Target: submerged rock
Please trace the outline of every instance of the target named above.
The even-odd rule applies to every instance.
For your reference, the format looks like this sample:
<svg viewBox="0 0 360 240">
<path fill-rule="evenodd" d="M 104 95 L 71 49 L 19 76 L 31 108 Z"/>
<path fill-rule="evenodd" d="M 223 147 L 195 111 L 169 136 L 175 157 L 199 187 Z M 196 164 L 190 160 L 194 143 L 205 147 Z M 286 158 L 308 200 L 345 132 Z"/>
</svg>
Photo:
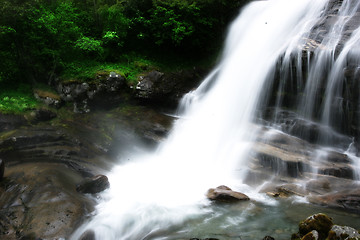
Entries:
<svg viewBox="0 0 360 240">
<path fill-rule="evenodd" d="M 266 236 L 262 239 L 265 240 L 276 240 L 272 237 L 270 236 Z"/>
<path fill-rule="evenodd" d="M 76 190 L 81 193 L 88 193 L 93 194 L 101 192 L 110 187 L 110 184 L 107 177 L 104 175 L 97 175 L 89 179 L 87 179 L 78 185 L 77 184 Z"/>
<path fill-rule="evenodd" d="M 203 239 L 197 238 L 192 238 L 188 240 L 220 240 L 216 238 L 207 238 Z"/>
<path fill-rule="evenodd" d="M 208 190 L 207 194 L 207 198 L 214 201 L 223 202 L 229 202 L 246 201 L 251 199 L 246 195 L 242 193 L 231 190 L 229 187 L 223 185 L 216 188 L 212 188 Z"/>
</svg>

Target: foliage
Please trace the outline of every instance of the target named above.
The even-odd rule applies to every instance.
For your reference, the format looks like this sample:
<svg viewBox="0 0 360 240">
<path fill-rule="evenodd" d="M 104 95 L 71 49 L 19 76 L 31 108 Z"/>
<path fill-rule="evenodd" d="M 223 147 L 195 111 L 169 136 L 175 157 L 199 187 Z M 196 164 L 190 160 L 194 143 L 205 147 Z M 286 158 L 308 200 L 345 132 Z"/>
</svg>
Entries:
<svg viewBox="0 0 360 240">
<path fill-rule="evenodd" d="M 75 47 L 85 52 L 85 54 L 92 53 L 96 53 L 100 55 L 103 51 L 102 45 L 102 41 L 100 40 L 96 40 L 96 39 L 84 36 L 83 36 L 77 40 L 75 44 Z"/>
<path fill-rule="evenodd" d="M 132 70 L 128 63 L 124 63 L 127 52 L 136 51 L 143 55 L 158 55 L 162 54 L 190 55 L 192 60 L 195 56 L 212 53 L 219 45 L 227 24 L 245 0 L 228 1 L 224 0 L 62 0 L 0 0 L 0 83 L 13 84 L 23 82 L 33 83 L 40 82 L 46 83 L 51 82 L 55 75 L 68 74 L 77 63 L 84 67 L 90 59 L 99 63 L 108 62 L 121 65 L 128 76 L 132 76 L 136 69 Z M 81 71 L 77 71 L 80 75 L 84 73 L 82 66 Z"/>
</svg>

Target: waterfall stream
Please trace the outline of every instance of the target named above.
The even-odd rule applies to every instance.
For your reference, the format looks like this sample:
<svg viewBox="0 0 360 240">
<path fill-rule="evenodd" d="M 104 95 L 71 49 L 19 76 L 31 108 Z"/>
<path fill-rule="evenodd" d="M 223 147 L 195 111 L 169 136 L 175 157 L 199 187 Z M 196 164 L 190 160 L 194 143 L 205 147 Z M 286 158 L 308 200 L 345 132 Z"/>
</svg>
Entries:
<svg viewBox="0 0 360 240">
<path fill-rule="evenodd" d="M 276 202 L 247 184 L 244 180 L 249 172 L 250 151 L 260 135 L 264 137 L 264 127 L 302 138 L 314 144 L 319 143 L 322 147 L 310 154 L 315 159 L 327 156 L 326 148 L 335 148 L 350 155 L 351 160 L 359 166 L 359 161 L 351 147 L 357 144 L 357 133 L 352 129 L 344 127 L 344 121 L 357 121 L 359 112 L 358 106 L 350 108 L 346 101 L 356 99 L 360 89 L 350 89 L 344 77 L 344 68 L 356 66 L 348 71 L 355 76 L 359 76 L 360 56 L 360 28 L 352 22 L 359 20 L 359 1 L 344 0 L 333 13 L 327 14 L 337 2 L 326 0 L 271 0 L 252 2 L 242 10 L 239 16 L 230 27 L 221 61 L 197 89 L 185 96 L 179 108 L 180 116 L 167 140 L 154 152 L 138 156 L 132 156 L 130 162 L 122 161 L 108 176 L 112 187 L 103 193 L 95 215 L 72 235 L 72 239 L 79 239 L 82 233 L 88 229 L 94 230 L 97 239 L 173 239 L 190 238 L 182 226 L 197 225 L 205 231 L 210 231 L 214 220 L 225 228 L 231 228 L 255 214 L 257 208 L 252 202 L 236 208 L 244 213 L 236 215 L 220 206 L 213 206 L 204 196 L 209 188 L 224 185 L 245 193 L 272 212 Z M 309 172 L 315 173 L 320 171 L 314 166 Z M 351 112 L 352 120 L 344 111 Z M 240 239 L 230 236 L 226 239 Z M 279 217 L 279 224 L 284 224 Z M 316 130 L 316 138 L 312 135 Z M 175 231 L 178 235 L 171 236 Z M 191 234 L 199 233 L 193 230 Z"/>
</svg>

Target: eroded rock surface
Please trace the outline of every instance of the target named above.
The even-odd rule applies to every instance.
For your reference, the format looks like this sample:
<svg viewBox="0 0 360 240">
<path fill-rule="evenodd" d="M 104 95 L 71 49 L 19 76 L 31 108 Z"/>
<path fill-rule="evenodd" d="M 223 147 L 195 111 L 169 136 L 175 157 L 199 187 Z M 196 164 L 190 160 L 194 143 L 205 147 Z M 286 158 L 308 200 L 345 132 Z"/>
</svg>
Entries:
<svg viewBox="0 0 360 240">
<path fill-rule="evenodd" d="M 24 118 L 21 122 L 21 126 L 15 127 L 12 122 L 0 131 L 0 158 L 6 161 L 6 170 L 3 178 L 0 182 L 0 239 L 67 239 L 71 234 L 89 215 L 93 210 L 96 203 L 93 198 L 76 191 L 76 185 L 87 179 L 95 179 L 95 184 L 90 187 L 92 194 L 108 187 L 108 183 L 102 175 L 111 169 L 119 154 L 126 154 L 126 151 L 136 152 L 143 148 L 151 148 L 158 144 L 167 133 L 173 119 L 148 108 L 126 105 L 106 112 L 96 111 L 86 114 L 75 114 L 69 109 L 54 110 L 57 114 L 57 118 L 33 123 L 29 122 Z M 6 117 L 10 121 L 15 117 Z M 100 185 L 96 183 L 100 179 Z M 92 191 L 95 185 L 96 191 Z M 102 177 L 94 177 L 98 175 Z"/>
</svg>

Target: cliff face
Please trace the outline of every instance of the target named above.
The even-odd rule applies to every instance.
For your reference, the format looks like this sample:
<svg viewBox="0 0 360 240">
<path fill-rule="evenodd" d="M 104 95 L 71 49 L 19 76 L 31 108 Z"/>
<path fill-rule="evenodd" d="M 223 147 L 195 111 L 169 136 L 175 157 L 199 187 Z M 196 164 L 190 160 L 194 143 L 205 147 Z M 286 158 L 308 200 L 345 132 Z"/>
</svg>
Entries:
<svg viewBox="0 0 360 240">
<path fill-rule="evenodd" d="M 342 142 L 346 145 L 350 144 L 349 140 L 345 140 L 340 135 L 350 136 L 357 141 L 360 135 L 360 116 L 359 93 L 360 87 L 359 82 L 360 78 L 359 41 L 360 10 L 358 1 L 352 1 L 330 0 L 321 15 L 311 21 L 315 22 L 308 32 L 303 33 L 295 48 L 290 53 L 285 53 L 278 61 L 273 73 L 269 73 L 269 78 L 263 92 L 258 110 L 260 118 L 282 125 L 281 130 L 314 143 L 328 144 L 333 145 Z"/>
</svg>

